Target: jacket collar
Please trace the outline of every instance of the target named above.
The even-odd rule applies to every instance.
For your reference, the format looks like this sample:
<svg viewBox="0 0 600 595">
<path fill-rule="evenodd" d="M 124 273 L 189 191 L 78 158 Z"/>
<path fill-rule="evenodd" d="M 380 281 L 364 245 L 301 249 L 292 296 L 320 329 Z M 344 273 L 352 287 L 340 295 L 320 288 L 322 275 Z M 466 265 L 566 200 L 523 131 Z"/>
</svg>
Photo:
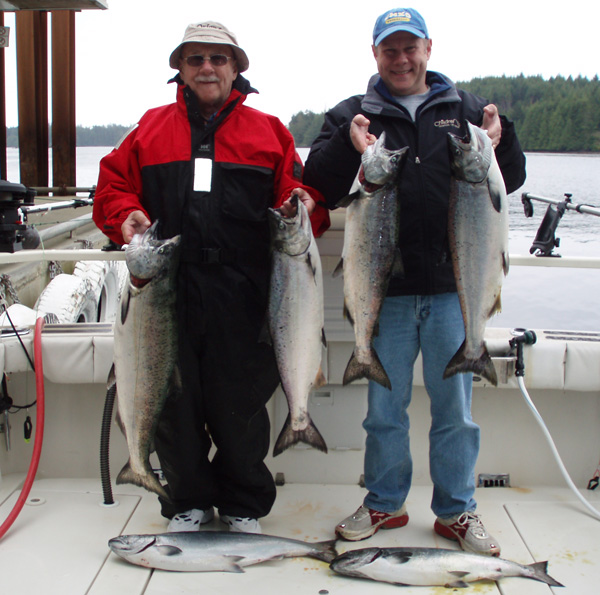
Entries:
<svg viewBox="0 0 600 595">
<path fill-rule="evenodd" d="M 397 103 L 381 78 L 379 74 L 375 74 L 370 79 L 366 93 L 361 104 L 364 109 L 372 113 L 381 113 L 387 109 L 400 109 Z M 452 100 L 461 101 L 453 81 L 442 74 L 434 71 L 427 71 L 426 78 L 426 82 L 430 89 L 430 94 L 425 103 L 428 103 L 443 96 L 445 100 Z"/>
<path fill-rule="evenodd" d="M 178 73 L 167 83 L 177 82 L 177 104 L 187 115 L 191 122 L 198 124 L 203 124 L 207 121 L 201 114 L 199 104 L 196 96 L 180 77 L 180 73 Z M 211 119 L 211 121 L 218 119 L 225 112 L 229 113 L 237 104 L 242 104 L 249 93 L 259 93 L 256 89 L 252 87 L 247 79 L 239 73 L 233 83 L 231 92 L 225 103 Z"/>
</svg>

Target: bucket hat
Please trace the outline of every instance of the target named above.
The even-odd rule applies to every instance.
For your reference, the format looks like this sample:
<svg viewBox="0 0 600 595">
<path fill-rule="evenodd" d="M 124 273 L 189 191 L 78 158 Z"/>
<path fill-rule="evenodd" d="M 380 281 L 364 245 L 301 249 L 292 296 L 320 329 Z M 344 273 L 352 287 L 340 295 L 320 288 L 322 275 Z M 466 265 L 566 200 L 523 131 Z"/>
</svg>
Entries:
<svg viewBox="0 0 600 595">
<path fill-rule="evenodd" d="M 238 45 L 235 35 L 223 25 L 217 22 L 211 21 L 205 21 L 205 22 L 189 24 L 186 29 L 184 36 L 181 42 L 171 54 L 169 61 L 171 68 L 175 69 L 179 69 L 179 61 L 184 44 L 189 43 L 223 44 L 231 47 L 237 62 L 239 72 L 243 72 L 247 70 L 249 66 L 249 61 L 247 56 L 243 49 Z"/>
</svg>

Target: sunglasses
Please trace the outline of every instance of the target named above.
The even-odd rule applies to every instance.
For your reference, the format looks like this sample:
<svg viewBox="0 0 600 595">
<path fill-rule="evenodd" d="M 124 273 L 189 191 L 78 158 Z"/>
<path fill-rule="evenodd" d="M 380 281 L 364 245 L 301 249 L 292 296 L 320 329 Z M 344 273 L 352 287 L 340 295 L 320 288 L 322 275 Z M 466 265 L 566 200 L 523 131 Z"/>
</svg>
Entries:
<svg viewBox="0 0 600 595">
<path fill-rule="evenodd" d="M 187 64 L 192 67 L 199 67 L 203 65 L 206 60 L 208 60 L 212 66 L 217 67 L 223 66 L 232 58 L 228 56 L 221 54 L 215 54 L 207 57 L 200 55 L 192 55 L 185 58 Z"/>
</svg>

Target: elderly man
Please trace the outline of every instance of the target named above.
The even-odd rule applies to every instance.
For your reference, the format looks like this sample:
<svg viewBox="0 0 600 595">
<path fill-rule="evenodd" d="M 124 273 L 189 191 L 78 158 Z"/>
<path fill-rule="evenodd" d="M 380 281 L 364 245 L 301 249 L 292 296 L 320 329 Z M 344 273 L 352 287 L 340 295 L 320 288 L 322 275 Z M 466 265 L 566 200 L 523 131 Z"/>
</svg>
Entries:
<svg viewBox="0 0 600 595">
<path fill-rule="evenodd" d="M 471 419 L 472 373 L 443 378 L 444 369 L 466 336 L 449 251 L 447 226 L 451 171 L 447 143 L 448 131 L 463 137 L 467 120 L 488 130 L 509 193 L 515 191 L 525 180 L 525 160 L 511 123 L 483 99 L 460 90 L 444 75 L 426 69 L 433 46 L 423 17 L 413 8 L 397 8 L 380 15 L 374 27 L 372 49 L 379 73 L 370 79 L 366 94 L 346 99 L 326 114 L 322 130 L 314 142 L 306 164 L 305 181 L 321 191 L 331 209 L 348 193 L 361 162 L 361 153 L 385 131 L 387 149 L 409 148 L 399 184 L 400 218 L 399 248 L 404 266 L 404 276 L 392 277 L 379 319 L 379 334 L 373 344 L 391 381 L 391 391 L 373 381 L 369 381 L 367 416 L 363 424 L 367 434 L 365 457 L 365 482 L 368 492 L 360 508 L 337 525 L 336 532 L 348 541 L 366 539 L 382 528 L 402 527 L 409 521 L 405 503 L 411 484 L 412 470 L 407 409 L 411 399 L 413 365 L 421 349 L 425 384 L 431 401 L 430 472 L 434 486 L 431 506 L 437 518 L 433 527 L 438 534 L 459 542 L 463 549 L 495 556 L 500 554 L 499 544 L 486 530 L 475 510 L 474 471 L 479 449 L 479 428 Z"/>
<path fill-rule="evenodd" d="M 162 514 L 170 519 L 169 531 L 195 530 L 213 518 L 216 507 L 222 520 L 234 531 L 260 532 L 259 518 L 269 513 L 275 498 L 274 481 L 264 462 L 269 447 L 270 427 L 265 405 L 280 381 L 271 345 L 258 342 L 267 307 L 270 253 L 267 208 L 279 206 L 288 217 L 295 212 L 289 198 L 296 193 L 312 215 L 313 230 L 317 236 L 329 226 L 328 211 L 318 203 L 321 195 L 301 183 L 302 167 L 291 135 L 278 119 L 243 105 L 247 95 L 255 91 L 240 73 L 249 69 L 248 57 L 228 28 L 214 21 L 188 25 L 182 40 L 170 56 L 169 65 L 180 72 L 172 79 L 177 85 L 177 102 L 149 110 L 116 149 L 102 160 L 94 207 L 94 221 L 109 238 L 122 245 L 158 219 L 161 237 L 183 236 L 177 282 L 179 341 L 182 392 L 169 397 L 157 432 L 156 447 L 171 501 L 161 500 Z M 217 449 L 213 458 L 208 460 L 212 444 Z"/>
</svg>

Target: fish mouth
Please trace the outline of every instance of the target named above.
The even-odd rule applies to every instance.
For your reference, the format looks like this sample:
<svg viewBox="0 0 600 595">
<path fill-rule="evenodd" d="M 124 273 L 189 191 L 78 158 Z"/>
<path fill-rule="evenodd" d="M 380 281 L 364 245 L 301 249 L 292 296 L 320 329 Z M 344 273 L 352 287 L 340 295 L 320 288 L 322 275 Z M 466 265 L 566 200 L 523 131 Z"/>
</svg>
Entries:
<svg viewBox="0 0 600 595">
<path fill-rule="evenodd" d="M 109 547 L 113 552 L 118 553 L 137 554 L 142 552 L 153 546 L 156 542 L 156 537 L 150 537 L 144 540 L 140 540 L 130 541 L 127 536 L 120 536 L 110 539 L 108 543 Z"/>
<path fill-rule="evenodd" d="M 347 575 L 361 577 L 365 576 L 361 569 L 372 563 L 384 554 L 380 548 L 370 548 L 368 549 L 360 550 L 360 555 L 357 556 L 357 550 L 346 552 L 338 556 L 331 562 L 330 566 L 333 570 Z"/>
<path fill-rule="evenodd" d="M 466 149 L 470 146 L 472 141 L 471 126 L 470 122 L 468 120 L 464 120 L 464 126 L 466 131 L 465 135 L 461 137 L 449 132 L 448 137 L 450 144 L 461 148 Z"/>
</svg>

